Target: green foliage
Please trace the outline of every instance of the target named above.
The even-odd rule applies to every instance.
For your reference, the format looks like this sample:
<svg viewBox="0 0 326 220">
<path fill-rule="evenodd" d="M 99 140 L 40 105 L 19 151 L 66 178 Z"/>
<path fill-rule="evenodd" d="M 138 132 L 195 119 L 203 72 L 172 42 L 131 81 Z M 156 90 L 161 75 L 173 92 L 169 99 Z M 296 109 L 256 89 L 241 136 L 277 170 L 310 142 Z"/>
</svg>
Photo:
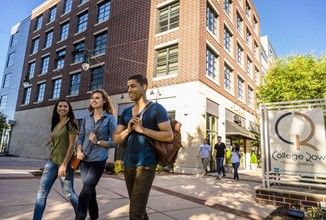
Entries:
<svg viewBox="0 0 326 220">
<path fill-rule="evenodd" d="M 258 87 L 258 103 L 280 102 L 285 101 L 306 100 L 311 99 L 326 98 L 326 53 L 317 58 L 312 55 L 291 55 L 277 60 L 273 66 L 264 77 L 262 85 Z"/>
<path fill-rule="evenodd" d="M 123 161 L 119 160 L 116 160 L 114 163 L 114 172 L 115 174 L 119 174 L 119 173 L 123 172 Z"/>
<path fill-rule="evenodd" d="M 255 152 L 252 152 L 251 154 L 250 163 L 253 164 L 258 164 L 257 156 L 256 156 Z"/>
<path fill-rule="evenodd" d="M 157 164 L 156 168 L 156 172 L 160 172 L 159 173 L 163 171 L 163 166 L 159 164 Z"/>
<path fill-rule="evenodd" d="M 226 150 L 226 154 L 225 163 L 228 164 L 232 164 L 231 151 L 232 150 L 228 149 Z"/>
</svg>

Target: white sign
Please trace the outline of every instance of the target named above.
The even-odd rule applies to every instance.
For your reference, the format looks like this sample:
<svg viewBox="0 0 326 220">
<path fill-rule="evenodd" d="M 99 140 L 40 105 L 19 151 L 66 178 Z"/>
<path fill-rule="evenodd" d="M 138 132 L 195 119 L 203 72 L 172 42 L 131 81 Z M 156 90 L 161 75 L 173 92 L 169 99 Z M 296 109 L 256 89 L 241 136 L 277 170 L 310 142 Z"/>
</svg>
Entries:
<svg viewBox="0 0 326 220">
<path fill-rule="evenodd" d="M 316 177 L 326 177 L 326 153 L 325 130 L 323 111 L 324 110 L 317 108 L 313 109 L 286 111 L 269 111 L 268 114 L 270 139 L 269 143 L 270 147 L 269 153 L 271 165 L 271 171 L 275 173 L 292 174 Z"/>
</svg>

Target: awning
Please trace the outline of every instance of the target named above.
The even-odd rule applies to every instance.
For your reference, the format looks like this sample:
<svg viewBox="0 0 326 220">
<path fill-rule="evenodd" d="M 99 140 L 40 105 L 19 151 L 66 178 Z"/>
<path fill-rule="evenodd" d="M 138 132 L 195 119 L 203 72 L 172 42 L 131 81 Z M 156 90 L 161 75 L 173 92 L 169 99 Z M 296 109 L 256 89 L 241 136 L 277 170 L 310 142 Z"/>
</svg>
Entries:
<svg viewBox="0 0 326 220">
<path fill-rule="evenodd" d="M 226 136 L 231 136 L 242 137 L 254 140 L 256 139 L 255 135 L 251 132 L 244 128 L 232 122 L 228 121 L 226 121 Z"/>
</svg>

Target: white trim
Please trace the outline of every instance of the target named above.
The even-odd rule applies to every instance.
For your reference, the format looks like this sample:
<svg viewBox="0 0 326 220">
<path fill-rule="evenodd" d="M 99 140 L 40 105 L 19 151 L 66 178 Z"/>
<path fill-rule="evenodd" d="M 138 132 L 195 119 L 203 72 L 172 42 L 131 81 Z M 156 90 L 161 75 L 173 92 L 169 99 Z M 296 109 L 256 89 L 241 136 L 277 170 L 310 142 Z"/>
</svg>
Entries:
<svg viewBox="0 0 326 220">
<path fill-rule="evenodd" d="M 220 56 L 220 54 L 218 50 L 207 40 L 206 41 L 206 45 L 212 50 L 213 50 L 214 53 L 218 56 Z"/>
<path fill-rule="evenodd" d="M 36 61 L 36 58 L 33 59 L 28 61 L 28 64 L 32 63 Z"/>
<path fill-rule="evenodd" d="M 105 70 L 104 66 L 105 62 L 100 62 L 102 63 L 98 63 L 90 66 L 90 69 L 95 68 L 99 66 L 100 66 Z"/>
<path fill-rule="evenodd" d="M 211 1 L 212 0 L 208 0 L 209 7 L 210 5 L 218 16 L 219 16 L 219 12 L 218 11 L 214 5 Z M 206 7 L 207 7 L 207 6 L 206 5 Z"/>
<path fill-rule="evenodd" d="M 82 38 L 81 38 L 75 41 L 73 41 L 73 44 L 79 43 L 81 41 L 85 40 L 85 37 L 84 37 Z"/>
<path fill-rule="evenodd" d="M 50 79 L 55 80 L 61 78 L 62 80 L 62 75 L 57 75 L 59 76 L 55 76 Z"/>
<path fill-rule="evenodd" d="M 229 61 L 225 58 L 224 57 L 224 62 L 232 69 L 233 73 L 235 69 L 234 68 Z M 224 71 L 223 72 L 224 74 Z"/>
<path fill-rule="evenodd" d="M 160 44 L 161 45 L 157 45 L 153 48 L 156 50 L 168 47 L 179 43 L 179 39 L 175 39 L 177 40 L 174 40 Z"/>
<path fill-rule="evenodd" d="M 45 31 L 45 35 L 46 34 L 49 32 L 54 30 L 54 27 L 52 27 Z"/>
<path fill-rule="evenodd" d="M 50 56 L 50 52 L 47 53 L 42 55 L 41 58 L 48 57 Z"/>
<path fill-rule="evenodd" d="M 68 18 L 63 21 L 58 24 L 61 25 L 67 22 L 68 21 L 70 21 L 70 18 Z"/>
<path fill-rule="evenodd" d="M 77 73 L 81 73 L 82 69 L 77 69 L 79 70 L 76 70 L 69 72 L 69 75 L 72 75 Z"/>
<path fill-rule="evenodd" d="M 43 81 L 40 81 L 36 83 L 37 85 L 42 84 L 46 82 L 46 80 L 41 80 Z"/>
<path fill-rule="evenodd" d="M 35 39 L 40 37 L 40 34 L 39 34 L 35 36 L 31 39 L 34 40 L 35 40 Z"/>
<path fill-rule="evenodd" d="M 57 52 L 63 49 L 66 49 L 67 45 L 65 45 L 61 47 L 57 49 L 56 48 L 56 52 Z"/>
<path fill-rule="evenodd" d="M 177 76 L 176 72 L 175 74 L 166 75 L 162 76 L 155 76 L 153 77 L 153 81 L 156 81 L 165 79 L 177 77 Z"/>
<path fill-rule="evenodd" d="M 89 7 L 85 8 L 85 9 L 81 11 L 76 14 L 78 16 L 86 11 L 90 10 L 89 9 Z M 78 20 L 78 19 L 77 18 L 77 20 Z M 78 22 L 77 21 L 77 23 L 78 23 Z"/>
<path fill-rule="evenodd" d="M 177 27 L 163 32 L 161 32 L 155 35 L 155 37 L 159 37 L 165 34 L 166 34 L 179 30 L 179 27 Z"/>
<path fill-rule="evenodd" d="M 232 35 L 233 38 L 234 35 L 232 30 L 226 22 L 222 22 L 224 23 L 224 28 L 226 25 L 226 27 Z"/>
<path fill-rule="evenodd" d="M 93 37 L 94 36 L 98 34 L 108 30 L 108 27 L 107 27 L 105 28 L 104 28 L 98 31 L 93 33 Z"/>
<path fill-rule="evenodd" d="M 178 2 L 178 0 L 168 0 L 166 1 L 161 3 L 156 6 L 157 9 L 159 10 L 163 8 L 176 2 Z"/>
</svg>

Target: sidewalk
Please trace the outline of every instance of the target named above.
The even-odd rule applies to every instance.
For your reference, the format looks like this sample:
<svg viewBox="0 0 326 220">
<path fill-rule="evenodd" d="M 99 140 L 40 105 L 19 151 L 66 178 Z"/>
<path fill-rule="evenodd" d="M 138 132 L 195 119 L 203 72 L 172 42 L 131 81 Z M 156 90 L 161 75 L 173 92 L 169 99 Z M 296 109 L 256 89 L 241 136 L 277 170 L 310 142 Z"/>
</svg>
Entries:
<svg viewBox="0 0 326 220">
<path fill-rule="evenodd" d="M 153 186 L 150 196 L 147 209 L 150 219 L 161 220 L 167 220 L 171 219 L 178 220 L 221 220 L 262 219 L 270 214 L 276 207 L 269 205 L 262 205 L 255 202 L 254 187 L 261 184 L 260 172 L 246 171 L 240 172 L 240 182 L 232 182 L 232 174 L 227 174 L 227 178 L 216 180 L 216 173 L 211 173 L 209 177 L 201 178 L 195 175 L 186 175 L 169 173 L 157 174 Z M 13 220 L 21 220 L 32 219 L 34 204 L 40 177 L 30 174 L 39 171 L 46 162 L 41 160 L 17 157 L 0 156 L 0 183 L 1 187 L 0 198 L 0 219 Z M 112 175 L 104 174 L 97 187 L 97 194 L 100 211 L 100 219 L 105 219 L 128 220 L 128 205 L 129 201 L 124 181 L 123 180 L 123 175 Z M 56 181 L 48 197 L 47 206 L 44 215 L 44 220 L 64 219 L 74 219 L 74 214 L 71 206 L 64 197 L 61 189 L 59 181 Z M 80 177 L 77 175 L 75 179 L 75 189 L 78 194 L 80 192 L 82 185 Z"/>
</svg>

